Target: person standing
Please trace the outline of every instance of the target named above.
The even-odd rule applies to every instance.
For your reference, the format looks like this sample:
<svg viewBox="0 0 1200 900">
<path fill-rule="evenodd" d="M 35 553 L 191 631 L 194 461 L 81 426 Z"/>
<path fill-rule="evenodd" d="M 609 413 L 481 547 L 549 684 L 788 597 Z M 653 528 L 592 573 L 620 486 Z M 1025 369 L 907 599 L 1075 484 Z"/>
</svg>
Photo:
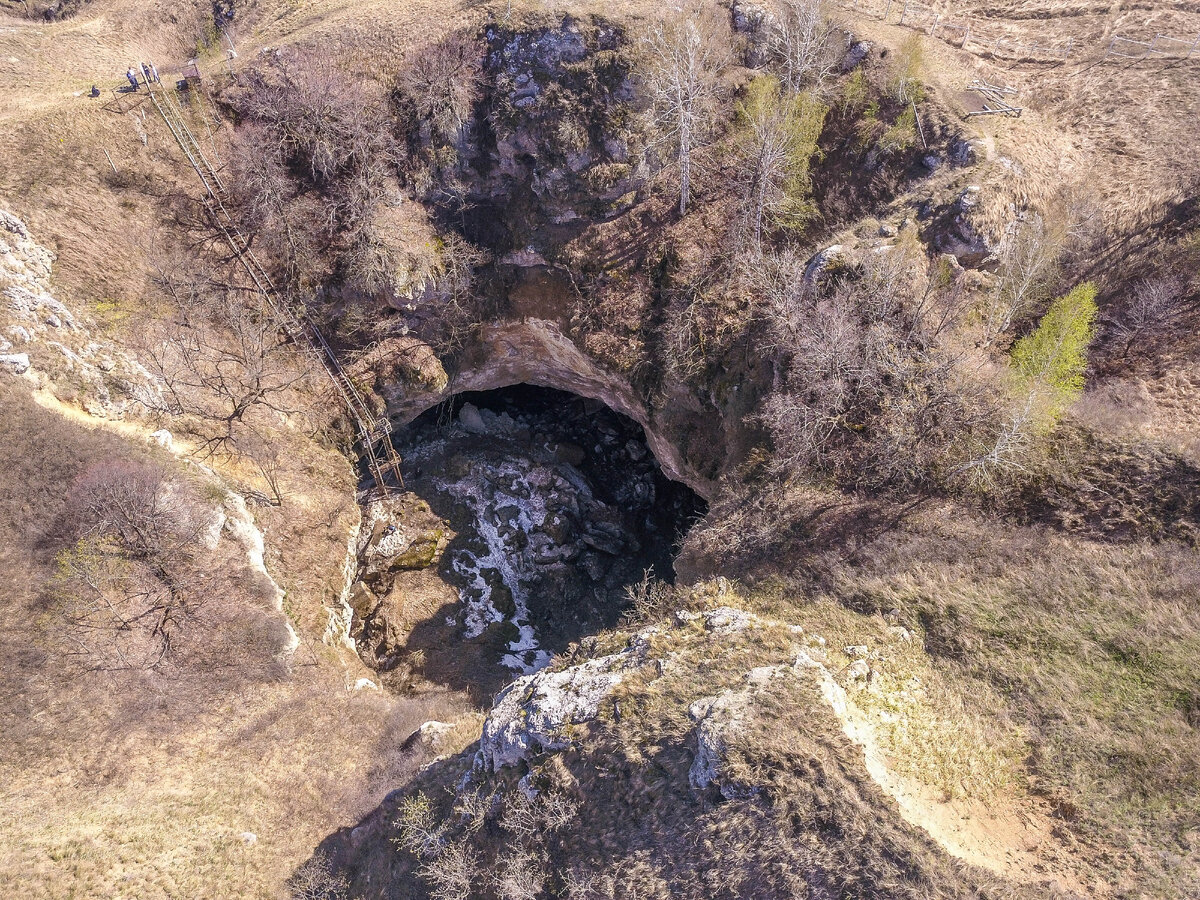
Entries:
<svg viewBox="0 0 1200 900">
<path fill-rule="evenodd" d="M 150 73 L 155 83 L 161 83 L 160 77 L 156 67 L 154 63 L 150 61 L 149 65 Z"/>
<path fill-rule="evenodd" d="M 139 90 L 139 85 L 138 78 L 132 65 L 127 71 L 126 76 L 135 92 Z"/>
</svg>

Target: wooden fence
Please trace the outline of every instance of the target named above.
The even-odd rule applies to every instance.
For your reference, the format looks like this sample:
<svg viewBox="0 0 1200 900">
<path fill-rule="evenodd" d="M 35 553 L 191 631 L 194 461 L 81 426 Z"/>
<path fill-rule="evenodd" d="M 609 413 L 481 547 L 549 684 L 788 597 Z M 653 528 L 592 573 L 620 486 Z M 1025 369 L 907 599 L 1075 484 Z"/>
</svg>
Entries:
<svg viewBox="0 0 1200 900">
<path fill-rule="evenodd" d="M 970 20 L 956 17 L 914 0 L 841 0 L 841 6 L 857 13 L 919 31 L 965 50 L 999 59 L 1015 61 L 1064 62 L 1080 55 L 1082 47 L 1072 38 L 1063 43 L 1020 42 L 1009 36 L 1000 36 Z M 1193 38 L 1180 38 L 1159 32 L 1147 41 L 1118 35 L 1111 38 L 1100 61 L 1112 58 L 1134 60 L 1159 59 L 1180 60 L 1200 59 L 1200 34 Z"/>
</svg>

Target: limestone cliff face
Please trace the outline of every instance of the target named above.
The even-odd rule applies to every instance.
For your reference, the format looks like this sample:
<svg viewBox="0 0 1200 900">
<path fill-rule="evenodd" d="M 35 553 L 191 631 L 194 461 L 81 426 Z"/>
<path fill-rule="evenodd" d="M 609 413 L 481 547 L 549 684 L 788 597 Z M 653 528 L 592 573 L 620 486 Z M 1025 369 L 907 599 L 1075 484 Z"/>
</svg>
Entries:
<svg viewBox="0 0 1200 900">
<path fill-rule="evenodd" d="M 628 53 L 629 42 L 620 25 L 599 18 L 589 21 L 566 17 L 550 27 L 514 30 L 495 23 L 486 30 L 484 120 L 478 121 L 458 172 L 478 213 L 468 220 L 468 237 L 500 255 L 525 252 L 550 254 L 557 243 L 594 221 L 612 217 L 629 208 L 650 171 Z"/>
<path fill-rule="evenodd" d="M 634 41 L 619 24 L 602 17 L 578 18 L 568 16 L 518 28 L 492 23 L 482 34 L 482 91 L 474 121 L 453 153 L 455 164 L 437 171 L 442 186 L 423 197 L 429 219 L 448 239 L 426 242 L 436 246 L 463 238 L 480 249 L 486 262 L 477 266 L 469 299 L 446 300 L 455 290 L 446 268 L 405 304 L 388 301 L 403 323 L 403 337 L 383 342 L 361 362 L 373 370 L 373 380 L 395 421 L 403 424 L 457 392 L 489 390 L 524 383 L 567 391 L 601 402 L 640 423 L 666 473 L 709 499 L 741 446 L 747 403 L 732 384 L 721 401 L 668 379 L 650 388 L 637 382 L 634 372 L 615 370 L 585 350 L 587 330 L 578 323 L 578 314 L 592 299 L 581 295 L 578 254 L 566 247 L 639 205 L 641 192 L 660 163 L 633 73 Z M 417 339 L 426 336 L 436 346 L 438 322 L 449 302 L 478 304 L 483 322 L 456 353 L 439 355 Z M 636 252 L 650 253 L 652 241 L 647 235 Z M 459 198 L 458 205 L 442 208 L 450 192 Z"/>
<path fill-rule="evenodd" d="M 0 209 L 0 376 L 22 376 L 41 388 L 50 388 L 60 395 L 72 395 L 90 414 L 103 418 L 116 418 L 161 406 L 160 385 L 142 365 L 115 342 L 92 335 L 87 319 L 55 297 L 51 279 L 54 255 L 41 244 L 20 219 Z"/>
</svg>

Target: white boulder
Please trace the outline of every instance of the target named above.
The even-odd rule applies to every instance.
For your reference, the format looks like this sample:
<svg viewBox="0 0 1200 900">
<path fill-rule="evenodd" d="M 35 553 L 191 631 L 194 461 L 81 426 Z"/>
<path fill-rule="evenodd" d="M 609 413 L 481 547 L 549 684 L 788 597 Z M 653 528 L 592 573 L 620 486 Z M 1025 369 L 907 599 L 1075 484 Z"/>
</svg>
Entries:
<svg viewBox="0 0 1200 900">
<path fill-rule="evenodd" d="M 4 354 L 0 355 L 0 371 L 15 375 L 24 375 L 30 368 L 30 361 L 27 353 L 17 353 L 15 354 Z"/>
</svg>

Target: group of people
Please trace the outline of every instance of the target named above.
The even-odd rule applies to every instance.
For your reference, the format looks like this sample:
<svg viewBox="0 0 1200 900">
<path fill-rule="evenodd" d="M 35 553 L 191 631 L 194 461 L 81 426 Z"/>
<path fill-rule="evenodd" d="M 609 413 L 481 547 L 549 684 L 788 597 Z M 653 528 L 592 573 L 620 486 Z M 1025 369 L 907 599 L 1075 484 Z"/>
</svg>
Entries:
<svg viewBox="0 0 1200 900">
<path fill-rule="evenodd" d="M 134 91 L 138 91 L 143 79 L 147 87 L 153 83 L 160 83 L 159 73 L 153 63 L 142 62 L 140 65 L 130 66 L 127 71 L 126 76 Z"/>
</svg>

